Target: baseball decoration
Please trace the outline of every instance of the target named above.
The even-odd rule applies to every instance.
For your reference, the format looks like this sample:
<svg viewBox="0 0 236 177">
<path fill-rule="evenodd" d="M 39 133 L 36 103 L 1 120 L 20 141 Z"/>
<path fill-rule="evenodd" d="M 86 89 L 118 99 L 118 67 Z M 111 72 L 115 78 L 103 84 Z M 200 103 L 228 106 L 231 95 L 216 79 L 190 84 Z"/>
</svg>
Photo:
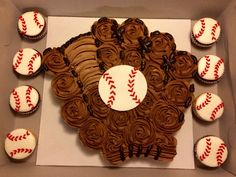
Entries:
<svg viewBox="0 0 236 177">
<path fill-rule="evenodd" d="M 10 95 L 10 106 L 14 112 L 15 111 L 17 113 L 28 114 L 34 112 L 38 107 L 39 102 L 40 98 L 39 94 L 37 90 L 31 86 L 27 85 L 22 85 L 24 86 L 20 86 L 13 89 Z"/>
<path fill-rule="evenodd" d="M 34 135 L 28 130 L 21 128 L 20 129 L 16 129 L 11 132 L 7 134 L 5 141 L 5 150 L 7 154 L 10 158 L 18 160 L 22 160 L 30 156 L 33 152 L 36 146 L 37 141 Z"/>
<path fill-rule="evenodd" d="M 218 137 L 214 136 L 206 136 L 197 141 L 197 142 L 195 145 L 195 151 L 197 159 L 203 164 L 209 167 L 218 167 L 222 165 L 225 161 L 227 158 L 228 152 L 227 147 L 223 140 Z"/>
<path fill-rule="evenodd" d="M 120 65 L 113 67 L 106 71 L 102 76 L 99 81 L 98 89 L 99 91 L 100 96 L 105 104 L 115 110 L 122 111 L 126 111 L 134 108 L 140 104 L 144 98 L 147 92 L 147 84 L 146 80 L 144 76 L 138 69 L 131 66 L 125 65 Z"/>
<path fill-rule="evenodd" d="M 197 43 L 207 46 L 208 44 L 208 46 L 212 44 L 217 41 L 220 35 L 221 30 L 220 23 L 217 21 L 211 18 L 203 18 L 199 20 L 194 24 L 192 32 L 192 36 Z"/>
<path fill-rule="evenodd" d="M 197 97 L 197 98 L 193 105 L 193 110 L 196 116 L 201 119 L 206 121 L 210 122 L 214 121 L 218 119 L 223 115 L 224 109 L 224 103 L 222 99 L 217 95 L 209 92 L 205 93 L 204 93 Z"/>
<path fill-rule="evenodd" d="M 223 76 L 224 72 L 224 59 L 214 55 L 207 55 L 203 57 L 198 61 L 198 74 L 199 78 L 207 83 L 214 83 L 220 79 Z"/>
<path fill-rule="evenodd" d="M 22 48 L 24 49 L 20 49 L 15 55 L 13 59 L 13 70 L 17 73 L 24 76 L 32 76 L 36 74 L 40 71 L 41 67 L 41 62 L 42 60 L 40 52 L 36 51 L 35 49 L 29 48 Z"/>
</svg>

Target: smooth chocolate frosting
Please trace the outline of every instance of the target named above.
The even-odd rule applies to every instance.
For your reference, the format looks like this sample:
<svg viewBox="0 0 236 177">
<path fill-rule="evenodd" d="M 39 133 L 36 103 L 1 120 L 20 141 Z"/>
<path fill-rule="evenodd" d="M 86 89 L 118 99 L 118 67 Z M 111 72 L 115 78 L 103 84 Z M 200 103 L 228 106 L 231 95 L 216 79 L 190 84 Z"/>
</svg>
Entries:
<svg viewBox="0 0 236 177">
<path fill-rule="evenodd" d="M 54 94 L 58 99 L 62 100 L 66 100 L 72 98 L 77 95 L 81 92 L 81 90 L 78 85 L 77 82 L 76 78 L 72 74 L 68 72 L 64 72 L 59 74 L 54 77 L 51 83 L 52 90 Z"/>
<path fill-rule="evenodd" d="M 87 106 L 81 97 L 76 97 L 74 98 L 69 100 L 65 102 L 65 103 L 61 108 L 61 114 L 66 124 L 73 128 L 78 128 L 82 127 L 84 122 L 88 119 L 89 115 L 89 113 L 87 109 Z"/>
</svg>

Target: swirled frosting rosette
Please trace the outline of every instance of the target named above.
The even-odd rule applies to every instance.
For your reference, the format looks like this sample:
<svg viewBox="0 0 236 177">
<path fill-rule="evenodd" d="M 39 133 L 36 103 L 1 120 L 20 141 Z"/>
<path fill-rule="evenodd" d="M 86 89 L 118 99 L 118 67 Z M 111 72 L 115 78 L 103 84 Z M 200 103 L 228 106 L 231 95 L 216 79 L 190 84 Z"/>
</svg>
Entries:
<svg viewBox="0 0 236 177">
<path fill-rule="evenodd" d="M 61 108 L 61 114 L 66 124 L 73 128 L 78 128 L 82 127 L 84 122 L 88 119 L 89 115 L 89 113 L 86 105 L 81 97 L 76 97 L 74 98 L 69 100 L 65 102 L 65 103 Z"/>
<path fill-rule="evenodd" d="M 141 52 L 135 49 L 131 50 L 133 49 L 129 50 L 124 50 L 121 57 L 122 61 L 122 64 L 128 65 L 132 66 L 136 68 L 141 68 L 141 63 L 143 59 Z"/>
</svg>

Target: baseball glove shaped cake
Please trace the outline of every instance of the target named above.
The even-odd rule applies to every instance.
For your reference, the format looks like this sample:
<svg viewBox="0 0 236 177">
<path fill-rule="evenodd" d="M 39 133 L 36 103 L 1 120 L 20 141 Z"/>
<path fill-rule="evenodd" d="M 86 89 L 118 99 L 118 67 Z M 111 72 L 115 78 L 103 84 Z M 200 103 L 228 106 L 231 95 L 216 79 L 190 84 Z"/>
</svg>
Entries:
<svg viewBox="0 0 236 177">
<path fill-rule="evenodd" d="M 43 66 L 48 73 L 54 76 L 52 83 L 52 90 L 55 97 L 61 101 L 61 114 L 65 123 L 72 128 L 78 129 L 78 136 L 82 143 L 87 147 L 101 152 L 102 156 L 112 164 L 117 165 L 132 158 L 143 157 L 164 161 L 172 161 L 176 154 L 177 139 L 174 136 L 184 123 L 184 111 L 190 106 L 193 99 L 194 86 L 190 82 L 197 72 L 197 62 L 196 57 L 189 53 L 184 51 L 176 51 L 176 47 L 173 36 L 168 33 L 163 33 L 155 30 L 150 36 L 146 26 L 143 21 L 137 18 L 129 18 L 121 24 L 117 24 L 116 20 L 103 17 L 94 23 L 91 28 L 91 32 L 85 33 L 72 38 L 59 48 L 49 48 L 44 51 L 43 60 Z"/>
</svg>

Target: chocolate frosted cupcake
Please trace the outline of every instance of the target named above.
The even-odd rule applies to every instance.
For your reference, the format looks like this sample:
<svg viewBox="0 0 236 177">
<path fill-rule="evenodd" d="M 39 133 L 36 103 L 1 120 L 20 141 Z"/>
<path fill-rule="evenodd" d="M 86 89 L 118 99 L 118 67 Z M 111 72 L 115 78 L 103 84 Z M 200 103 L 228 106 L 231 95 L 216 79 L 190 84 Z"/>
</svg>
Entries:
<svg viewBox="0 0 236 177">
<path fill-rule="evenodd" d="M 147 36 L 148 36 L 148 30 L 143 21 L 137 18 L 130 18 L 128 19 L 122 23 L 118 30 L 118 34 L 121 41 L 121 46 L 125 48 L 136 48 L 136 49 L 140 47 L 140 43 L 139 40 Z"/>
<path fill-rule="evenodd" d="M 144 66 L 142 66 L 144 61 L 144 60 L 140 51 L 133 49 L 129 49 L 131 50 L 123 50 L 121 53 L 121 57 L 120 55 L 122 62 L 122 64 L 129 65 L 135 67 L 135 68 L 144 69 Z"/>
</svg>

